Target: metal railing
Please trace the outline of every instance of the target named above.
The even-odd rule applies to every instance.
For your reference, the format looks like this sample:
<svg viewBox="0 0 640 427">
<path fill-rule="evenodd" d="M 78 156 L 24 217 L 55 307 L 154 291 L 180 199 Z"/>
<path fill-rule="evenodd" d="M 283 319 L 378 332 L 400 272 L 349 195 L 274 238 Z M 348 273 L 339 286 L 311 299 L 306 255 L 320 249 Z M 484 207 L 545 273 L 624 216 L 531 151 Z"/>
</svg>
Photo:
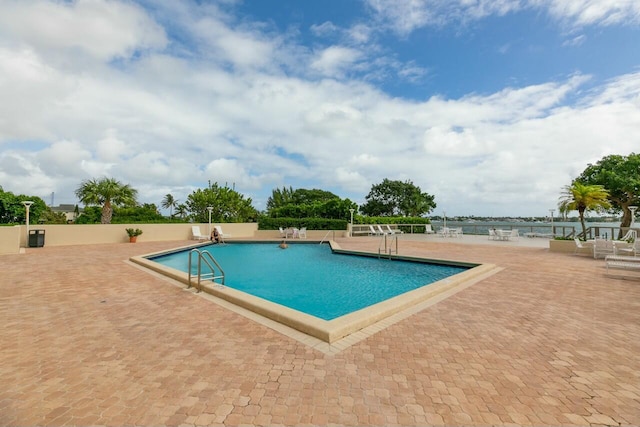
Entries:
<svg viewBox="0 0 640 427">
<path fill-rule="evenodd" d="M 201 251 L 198 249 L 192 249 L 189 254 L 188 265 L 188 288 L 192 287 L 192 263 L 193 255 L 197 253 L 197 274 L 194 276 L 197 277 L 197 284 L 196 289 L 198 293 L 203 289 L 201 284 L 202 280 L 209 280 L 214 283 L 216 279 L 221 279 L 221 284 L 225 285 L 225 274 L 222 268 L 212 255 L 206 250 Z M 206 273 L 202 273 L 202 266 L 203 262 L 210 271 Z M 216 275 L 214 265 L 221 274 Z"/>
<path fill-rule="evenodd" d="M 324 243 L 328 235 L 333 233 L 332 240 L 335 240 L 335 230 L 329 230 L 325 235 L 321 241 L 320 240 L 320 245 Z"/>
<path fill-rule="evenodd" d="M 386 256 L 387 254 L 390 260 L 391 258 L 391 254 L 394 252 L 397 256 L 398 252 L 398 236 L 396 235 L 384 234 L 381 239 L 378 250 L 378 258 L 380 258 L 382 253 L 382 247 L 384 242 L 384 252 Z M 394 251 L 393 244 L 395 241 L 395 251 Z M 388 238 L 389 236 L 391 239 L 388 243 Z"/>
</svg>

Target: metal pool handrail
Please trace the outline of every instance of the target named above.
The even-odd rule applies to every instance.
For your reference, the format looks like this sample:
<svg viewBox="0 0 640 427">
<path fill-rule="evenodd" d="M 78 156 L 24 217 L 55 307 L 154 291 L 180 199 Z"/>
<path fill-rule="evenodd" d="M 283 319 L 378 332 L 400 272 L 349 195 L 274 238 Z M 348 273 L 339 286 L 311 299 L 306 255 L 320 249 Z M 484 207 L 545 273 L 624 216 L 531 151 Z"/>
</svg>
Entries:
<svg viewBox="0 0 640 427">
<path fill-rule="evenodd" d="M 383 241 L 384 243 L 384 248 L 385 256 L 388 252 L 389 259 L 391 259 L 391 255 L 393 251 L 393 247 L 392 247 L 394 240 L 395 242 L 395 250 L 396 256 L 398 253 L 398 236 L 394 235 L 391 235 L 391 240 L 388 244 L 387 242 L 387 238 L 388 234 L 384 234 L 382 237 L 378 250 L 378 258 L 380 258 L 381 254 L 381 249 Z"/>
<path fill-rule="evenodd" d="M 201 251 L 197 249 L 192 249 L 189 254 L 188 265 L 188 288 L 190 288 L 192 284 L 192 257 L 194 253 L 198 253 L 197 270 L 197 292 L 202 291 L 201 282 L 203 280 L 210 280 L 214 283 L 216 279 L 222 279 L 221 285 L 224 285 L 225 281 L 225 274 L 221 266 L 207 250 Z M 202 274 L 202 263 L 204 262 L 211 272 Z M 212 264 L 216 266 L 220 272 L 220 275 L 215 276 L 215 270 Z"/>
<path fill-rule="evenodd" d="M 329 234 L 333 233 L 333 237 L 335 241 L 335 230 L 329 230 L 325 235 L 322 240 L 321 240 L 319 244 L 322 245 Z"/>
</svg>

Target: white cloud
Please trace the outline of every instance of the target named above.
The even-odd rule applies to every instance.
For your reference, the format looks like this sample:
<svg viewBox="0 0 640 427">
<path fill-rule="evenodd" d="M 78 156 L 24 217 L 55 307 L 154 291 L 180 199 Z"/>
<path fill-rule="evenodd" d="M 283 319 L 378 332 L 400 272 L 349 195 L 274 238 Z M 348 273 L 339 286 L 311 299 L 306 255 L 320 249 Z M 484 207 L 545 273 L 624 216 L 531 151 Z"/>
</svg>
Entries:
<svg viewBox="0 0 640 427">
<path fill-rule="evenodd" d="M 632 24 L 636 24 L 640 23 L 640 3 L 636 0 L 532 0 L 533 4 L 548 8 L 550 15 L 559 20 L 565 21 L 569 25 L 575 26 L 592 25 Z"/>
<path fill-rule="evenodd" d="M 534 9 L 546 11 L 553 18 L 571 27 L 579 27 L 587 25 L 640 24 L 640 3 L 636 0 L 367 0 L 367 3 L 379 20 L 387 25 L 398 34 L 407 35 L 419 28 L 430 26 L 437 27 L 452 23 L 476 21 L 491 16 L 501 16 L 527 9 Z"/>
<path fill-rule="evenodd" d="M 565 41 L 564 41 L 562 45 L 571 47 L 574 46 L 579 46 L 583 44 L 586 40 L 588 38 L 583 34 L 582 34 Z"/>
<path fill-rule="evenodd" d="M 174 46 L 161 52 L 150 51 L 124 65 L 107 60 L 81 63 L 64 42 L 55 41 L 56 59 L 36 36 L 2 27 L 0 35 L 0 184 L 8 191 L 46 197 L 55 190 L 57 203 L 76 203 L 73 191 L 83 179 L 108 175 L 130 184 L 140 191 L 141 202 L 158 203 L 167 192 L 184 201 L 192 189 L 205 187 L 208 180 L 233 186 L 262 204 L 272 188 L 290 184 L 339 189 L 336 193 L 361 203 L 373 184 L 389 179 L 409 179 L 436 197 L 437 204 L 452 214 L 535 214 L 541 205 L 555 207 L 559 189 L 584 169 L 585 165 L 607 154 L 637 152 L 637 125 L 640 121 L 640 73 L 627 74 L 587 90 L 591 78 L 578 74 L 534 85 L 506 88 L 487 94 L 470 94 L 454 99 L 437 96 L 421 101 L 390 97 L 371 83 L 351 77 L 354 69 L 370 71 L 375 63 L 409 77 L 420 74 L 421 68 L 412 69 L 410 63 L 375 62 L 370 52 L 340 44 L 316 51 L 287 43 L 247 24 L 234 28 L 232 19 L 208 8 L 181 10 L 182 4 L 172 2 L 178 27 L 191 29 L 182 35 L 199 40 L 190 50 Z M 159 46 L 139 35 L 136 42 L 115 41 L 108 47 L 83 48 L 96 59 L 128 54 L 132 49 Z M 89 2 L 56 3 L 30 2 L 38 13 L 44 5 L 64 12 L 52 13 L 53 27 L 58 27 Z M 96 2 L 93 7 L 114 7 L 140 15 L 143 11 L 130 3 Z M 284 57 L 303 71 L 289 75 L 278 67 Z M 2 12 L 22 8 L 19 2 L 3 3 Z M 138 18 L 145 28 L 156 28 L 151 18 Z M 515 2 L 497 2 L 507 9 Z M 18 15 L 24 22 L 25 11 L 19 10 Z"/>
<path fill-rule="evenodd" d="M 54 2 L 42 0 L 5 0 L 0 15 L 0 34 L 9 34 L 20 43 L 27 43 L 41 51 L 62 50 L 72 54 L 81 52 L 101 60 L 106 60 L 116 57 L 128 57 L 140 49 L 156 49 L 164 47 L 167 42 L 163 29 L 158 25 L 139 7 L 128 2 L 93 0 L 77 0 L 70 2 Z"/>
<path fill-rule="evenodd" d="M 363 57 L 362 53 L 358 50 L 351 48 L 340 46 L 332 46 L 318 52 L 313 59 L 310 65 L 311 68 L 326 76 L 340 78 L 344 76 L 346 70 Z"/>
</svg>

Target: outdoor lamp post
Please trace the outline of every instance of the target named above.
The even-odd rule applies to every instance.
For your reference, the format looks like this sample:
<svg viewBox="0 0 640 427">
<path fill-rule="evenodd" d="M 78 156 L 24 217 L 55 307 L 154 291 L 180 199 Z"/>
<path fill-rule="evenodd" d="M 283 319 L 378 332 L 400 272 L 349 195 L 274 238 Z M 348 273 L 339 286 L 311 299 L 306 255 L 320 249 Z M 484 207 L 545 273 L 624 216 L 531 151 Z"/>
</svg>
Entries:
<svg viewBox="0 0 640 427">
<path fill-rule="evenodd" d="M 209 206 L 207 207 L 208 213 L 208 235 L 211 236 L 211 218 L 213 207 Z"/>
<path fill-rule="evenodd" d="M 35 202 L 31 201 L 24 201 L 21 203 L 25 206 L 26 210 L 26 232 L 25 247 L 28 247 L 29 231 L 29 214 L 30 206 Z"/>
<path fill-rule="evenodd" d="M 631 217 L 630 228 L 634 226 L 635 222 L 635 212 L 638 208 L 638 206 L 630 206 L 628 207 L 631 212 Z"/>
<path fill-rule="evenodd" d="M 447 212 L 443 211 L 443 228 L 446 228 L 446 213 Z"/>
<path fill-rule="evenodd" d="M 555 232 L 553 223 L 554 217 L 554 213 L 555 209 L 550 209 L 549 212 L 550 212 L 551 222 L 551 232 L 554 237 L 555 237 Z"/>
<path fill-rule="evenodd" d="M 353 218 L 353 216 L 355 209 L 351 208 L 349 209 L 350 213 L 350 224 L 349 237 L 352 237 Z"/>
</svg>

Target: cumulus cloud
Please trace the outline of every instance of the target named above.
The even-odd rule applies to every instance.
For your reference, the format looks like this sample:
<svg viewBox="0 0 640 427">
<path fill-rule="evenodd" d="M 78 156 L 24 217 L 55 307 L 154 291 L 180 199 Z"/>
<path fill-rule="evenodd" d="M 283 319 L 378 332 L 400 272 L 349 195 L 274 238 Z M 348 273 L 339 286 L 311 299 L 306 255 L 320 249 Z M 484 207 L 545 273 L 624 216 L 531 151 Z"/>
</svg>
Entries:
<svg viewBox="0 0 640 427">
<path fill-rule="evenodd" d="M 76 61 L 73 42 L 60 38 L 45 43 L 35 30 L 28 32 L 13 25 L 0 25 L 0 89 L 5 96 L 0 97 L 0 183 L 5 190 L 45 197 L 55 191 L 58 203 L 76 203 L 73 191 L 83 179 L 110 175 L 139 189 L 142 202 L 157 203 L 169 192 L 180 200 L 209 181 L 227 184 L 252 197 L 260 210 L 271 188 L 292 184 L 337 189 L 340 195 L 361 203 L 372 185 L 386 179 L 410 180 L 435 196 L 439 206 L 461 214 L 529 214 L 541 205 L 555 206 L 559 189 L 584 169 L 585 165 L 609 154 L 637 151 L 637 125 L 640 121 L 640 73 L 632 73 L 598 84 L 589 76 L 576 74 L 541 83 L 503 88 L 491 93 L 409 100 L 388 95 L 368 79 L 352 77 L 356 67 L 373 68 L 373 54 L 344 43 L 312 50 L 288 43 L 251 23 L 239 24 L 214 8 L 170 2 L 172 21 L 194 45 L 180 46 L 174 39 L 167 45 L 165 30 L 145 11 L 131 2 L 75 1 L 71 2 L 25 1 L 40 17 L 42 8 L 49 7 L 53 28 L 82 18 L 90 6 L 134 15 L 115 26 L 134 37 L 109 41 L 106 46 L 75 46 L 91 58 L 90 64 Z M 477 13 L 506 13 L 524 2 L 496 2 L 496 6 L 474 1 Z M 383 63 L 408 78 L 421 74 L 421 68 Z M 1 6 L 27 22 L 22 2 L 12 1 Z M 405 28 L 415 28 L 423 1 L 402 2 L 416 9 L 416 17 Z M 281 65 L 283 59 L 300 67 L 289 75 Z M 322 35 L 334 30 L 329 24 L 321 24 L 313 30 Z M 371 2 L 382 13 L 388 2 Z M 129 55 L 130 61 L 118 62 L 112 58 Z M 131 54 L 142 48 L 148 50 L 140 57 Z M 94 19 L 115 19 L 111 13 Z M 368 31 L 362 26 L 363 42 Z M 50 49 L 59 53 L 53 60 Z"/>
<path fill-rule="evenodd" d="M 366 0 L 368 5 L 378 19 L 398 34 L 407 35 L 419 28 L 430 26 L 438 27 L 451 23 L 465 23 L 479 20 L 491 16 L 501 16 L 527 9 L 545 11 L 553 18 L 571 27 L 578 27 L 588 25 L 636 24 L 640 22 L 640 3 L 635 0 L 480 0 L 471 1 L 465 0 Z"/>
<path fill-rule="evenodd" d="M 0 18 L 0 33 L 9 33 L 40 51 L 64 51 L 69 54 L 83 53 L 100 60 L 108 60 L 115 57 L 128 57 L 138 50 L 163 48 L 167 42 L 164 30 L 139 7 L 134 4 L 114 1 L 86 0 L 77 0 L 70 2 L 55 2 L 40 0 L 8 0 L 3 2 Z"/>
<path fill-rule="evenodd" d="M 358 50 L 351 48 L 340 46 L 332 46 L 318 52 L 313 59 L 310 65 L 311 69 L 315 70 L 325 76 L 341 78 L 345 76 L 345 71 L 358 61 L 363 57 L 362 53 Z"/>
</svg>

